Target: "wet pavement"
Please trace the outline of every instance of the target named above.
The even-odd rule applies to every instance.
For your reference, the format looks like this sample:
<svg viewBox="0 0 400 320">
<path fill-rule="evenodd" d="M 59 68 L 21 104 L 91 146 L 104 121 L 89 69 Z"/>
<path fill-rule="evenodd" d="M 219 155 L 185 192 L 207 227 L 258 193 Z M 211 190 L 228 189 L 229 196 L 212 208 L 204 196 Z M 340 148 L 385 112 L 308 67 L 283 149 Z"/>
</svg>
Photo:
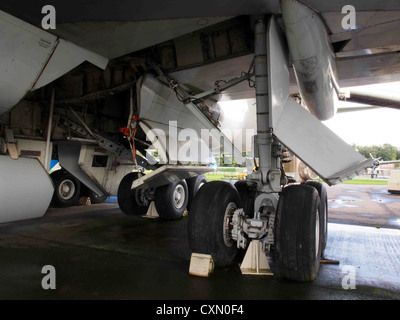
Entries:
<svg viewBox="0 0 400 320">
<path fill-rule="evenodd" d="M 400 229 L 400 194 L 390 194 L 387 190 L 387 186 L 383 185 L 361 185 L 341 184 L 336 186 L 328 187 L 329 220 L 344 223 L 373 226 L 374 227 L 383 227 Z"/>
<path fill-rule="evenodd" d="M 232 268 L 216 269 L 209 279 L 189 275 L 190 252 L 187 241 L 187 216 L 174 222 L 123 215 L 113 199 L 107 203 L 63 209 L 49 209 L 44 218 L 0 225 L 0 299 L 118 299 L 151 300 L 161 301 L 178 300 L 306 300 L 362 300 L 400 299 L 400 227 L 396 222 L 400 217 L 400 196 L 393 196 L 385 193 L 385 186 L 368 186 L 340 185 L 328 189 L 329 205 L 328 243 L 325 252 L 325 259 L 339 260 L 339 264 L 322 264 L 318 279 L 310 283 L 297 283 L 280 279 L 276 276 L 242 276 L 239 267 L 239 257 Z M 56 273 L 56 289 L 43 290 L 42 281 L 46 274 L 41 272 L 44 265 L 54 266 Z M 274 272 L 273 262 L 270 258 L 271 267 Z"/>
</svg>

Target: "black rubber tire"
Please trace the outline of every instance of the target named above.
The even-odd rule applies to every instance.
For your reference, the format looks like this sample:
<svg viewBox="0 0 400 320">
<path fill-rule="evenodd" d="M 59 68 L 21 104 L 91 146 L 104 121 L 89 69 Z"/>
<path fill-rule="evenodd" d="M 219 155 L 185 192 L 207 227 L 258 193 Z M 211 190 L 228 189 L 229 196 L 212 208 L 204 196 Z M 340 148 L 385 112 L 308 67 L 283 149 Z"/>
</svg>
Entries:
<svg viewBox="0 0 400 320">
<path fill-rule="evenodd" d="M 195 196 L 201 185 L 202 184 L 204 184 L 208 182 L 207 178 L 202 174 L 188 179 L 186 179 L 186 181 L 188 188 L 189 196 L 187 206 L 187 210 L 190 211 L 191 207 L 191 205 Z"/>
<path fill-rule="evenodd" d="M 155 197 L 155 205 L 158 213 L 161 219 L 166 220 L 175 220 L 181 218 L 185 212 L 189 196 L 187 184 L 185 180 L 183 180 L 173 183 L 157 188 Z M 183 187 L 184 197 L 184 201 L 177 207 L 175 203 L 174 195 L 175 189 L 179 186 Z"/>
<path fill-rule="evenodd" d="M 240 196 L 241 201 L 240 202 L 239 208 L 243 208 L 245 213 L 248 217 L 253 218 L 254 216 L 254 203 L 256 196 L 256 189 L 251 186 L 250 186 L 243 180 L 238 180 L 234 185 L 236 189 L 237 189 Z"/>
<path fill-rule="evenodd" d="M 137 172 L 133 172 L 124 176 L 119 185 L 117 194 L 118 198 L 118 204 L 122 212 L 128 215 L 146 215 L 148 208 L 148 206 L 144 206 L 137 202 L 137 196 L 138 190 L 132 190 L 131 187 L 134 180 L 138 179 L 139 175 Z"/>
<path fill-rule="evenodd" d="M 316 181 L 306 181 L 305 184 L 309 185 L 317 189 L 320 199 L 320 222 L 321 228 L 320 226 L 321 234 L 320 232 L 321 238 L 321 255 L 323 258 L 325 248 L 326 248 L 327 243 L 328 231 L 328 200 L 326 187 L 321 183 Z"/>
<path fill-rule="evenodd" d="M 73 175 L 66 171 L 62 170 L 58 170 L 50 175 L 52 179 L 54 186 L 54 193 L 52 199 L 52 205 L 56 207 L 67 207 L 74 206 L 79 204 L 79 200 L 81 188 L 81 184 L 79 180 L 76 179 Z M 73 189 L 72 194 L 63 194 L 61 189 L 63 184 L 67 184 Z"/>
<path fill-rule="evenodd" d="M 317 219 L 317 214 L 319 220 L 319 212 L 320 202 L 317 190 L 313 187 L 305 184 L 299 185 L 292 185 L 283 189 L 279 200 L 275 223 L 275 260 L 279 276 L 285 278 L 296 281 L 304 282 L 314 280 L 318 273 L 320 265 L 321 249 L 321 237 L 316 234 L 317 226 L 319 230 L 320 225 Z"/>
<path fill-rule="evenodd" d="M 212 255 L 215 265 L 221 267 L 230 265 L 234 259 L 238 252 L 237 244 L 233 241 L 227 244 L 224 238 L 224 234 L 225 212 L 229 205 L 233 205 L 238 208 L 240 201 L 240 197 L 236 188 L 228 182 L 222 181 L 211 181 L 200 188 L 193 202 L 191 214 L 189 215 L 188 228 L 189 245 L 192 252 Z"/>
</svg>

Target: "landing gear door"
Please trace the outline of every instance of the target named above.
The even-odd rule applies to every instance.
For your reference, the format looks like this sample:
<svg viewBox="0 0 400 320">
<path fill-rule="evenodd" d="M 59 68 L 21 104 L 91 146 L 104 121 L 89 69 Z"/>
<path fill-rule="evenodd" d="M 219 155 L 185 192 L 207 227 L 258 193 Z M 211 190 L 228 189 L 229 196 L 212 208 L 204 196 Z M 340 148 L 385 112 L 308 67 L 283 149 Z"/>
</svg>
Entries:
<svg viewBox="0 0 400 320">
<path fill-rule="evenodd" d="M 201 164 L 213 163 L 212 152 L 216 152 L 222 145 L 224 148 L 224 152 L 233 154 L 237 163 L 244 163 L 245 159 L 229 138 L 204 115 L 193 102 L 185 104 L 178 100 L 174 91 L 169 87 L 150 74 L 146 74 L 138 83 L 138 100 L 140 113 L 141 127 L 146 133 L 147 137 L 154 144 L 153 140 L 151 136 L 157 137 L 157 147 L 163 147 L 161 151 L 163 155 L 168 156 L 168 164 L 185 163 L 203 163 Z M 186 146 L 186 142 L 183 138 L 191 136 Z M 185 148 L 195 152 L 184 153 Z M 161 138 L 160 139 L 160 135 L 165 135 Z"/>
<path fill-rule="evenodd" d="M 282 111 L 281 117 L 274 129 L 274 133 L 278 140 L 287 147 L 326 182 L 330 185 L 336 184 L 362 173 L 363 169 L 373 164 L 374 159 L 366 159 L 360 154 L 312 115 L 292 99 L 288 99 Z"/>
<path fill-rule="evenodd" d="M 364 168 L 372 165 L 373 159 L 366 159 L 322 123 L 302 106 L 289 97 L 289 52 L 283 35 L 274 18 L 271 18 L 269 24 L 267 38 L 269 49 L 269 80 L 270 104 L 272 112 L 270 119 L 270 125 L 273 129 L 274 136 L 325 181 L 330 185 L 337 184 L 361 173 Z"/>
</svg>

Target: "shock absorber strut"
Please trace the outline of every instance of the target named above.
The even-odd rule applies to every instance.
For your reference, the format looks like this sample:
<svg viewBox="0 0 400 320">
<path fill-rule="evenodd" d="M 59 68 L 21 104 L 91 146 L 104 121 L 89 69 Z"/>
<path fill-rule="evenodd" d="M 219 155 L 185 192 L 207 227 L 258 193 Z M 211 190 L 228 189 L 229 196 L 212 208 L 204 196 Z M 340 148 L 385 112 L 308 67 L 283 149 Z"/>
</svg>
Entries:
<svg viewBox="0 0 400 320">
<path fill-rule="evenodd" d="M 257 133 L 255 140 L 255 151 L 259 158 L 259 169 L 254 173 L 249 176 L 250 180 L 257 180 L 259 187 L 259 191 L 264 192 L 276 192 L 280 191 L 280 163 L 281 147 L 279 143 L 274 140 L 272 123 L 271 118 L 271 109 L 269 96 L 268 63 L 268 58 L 267 27 L 265 18 L 260 18 L 256 21 L 255 30 L 255 76 Z"/>
</svg>

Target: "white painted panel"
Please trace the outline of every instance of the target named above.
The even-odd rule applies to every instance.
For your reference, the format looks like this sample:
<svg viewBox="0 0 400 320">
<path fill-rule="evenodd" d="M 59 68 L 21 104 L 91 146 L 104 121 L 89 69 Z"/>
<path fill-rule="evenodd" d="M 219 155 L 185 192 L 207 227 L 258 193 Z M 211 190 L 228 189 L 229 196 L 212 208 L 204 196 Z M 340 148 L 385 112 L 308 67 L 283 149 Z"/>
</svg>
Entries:
<svg viewBox="0 0 400 320">
<path fill-rule="evenodd" d="M 85 61 L 89 61 L 100 68 L 105 69 L 108 63 L 108 59 L 63 39 L 59 39 L 55 36 L 39 28 L 29 24 L 0 10 L 0 115 L 6 112 L 19 102 L 25 95 L 28 91 L 37 89 L 53 81 Z"/>
<path fill-rule="evenodd" d="M 79 65 L 85 61 L 91 62 L 93 64 L 104 70 L 108 64 L 108 59 L 65 40 L 60 39 L 58 44 L 54 52 L 40 76 L 32 89 L 35 90 L 48 84 Z"/>
<path fill-rule="evenodd" d="M 289 81 L 289 67 L 288 63 L 289 59 L 289 51 L 286 42 L 280 29 L 275 19 L 273 18 L 269 20 L 267 43 L 269 50 L 268 61 L 268 75 L 270 79 L 268 91 L 269 91 L 270 107 L 272 111 L 270 115 L 270 127 L 274 127 L 280 116 L 282 110 L 282 106 L 285 105 L 290 93 L 289 90 L 290 86 Z"/>
<path fill-rule="evenodd" d="M 187 166 L 169 165 L 165 165 L 147 174 L 143 175 L 132 183 L 132 189 L 137 188 L 143 189 L 146 188 L 155 188 L 182 180 L 197 176 L 197 175 L 202 174 L 209 172 L 214 169 L 210 167 L 200 166 Z"/>
<path fill-rule="evenodd" d="M 224 134 L 210 122 L 206 116 L 193 103 L 184 104 L 178 100 L 174 91 L 169 87 L 165 85 L 149 74 L 147 74 L 140 82 L 139 90 L 140 112 L 140 120 L 144 122 L 150 129 L 160 129 L 165 133 L 167 150 L 163 150 L 168 153 L 170 165 L 177 162 L 190 163 L 207 163 L 214 162 L 210 158 L 210 147 L 214 147 L 209 142 L 201 139 L 201 130 L 206 128 L 215 141 L 222 141 L 213 152 L 218 152 L 221 145 L 226 147 L 227 153 L 232 153 L 239 164 L 245 161 L 240 152 Z M 196 153 L 185 153 L 184 150 L 188 150 L 192 147 L 199 151 Z M 185 138 L 184 132 L 191 133 L 190 138 Z M 188 139 L 188 142 L 178 140 Z M 183 129 L 190 129 L 190 131 L 183 131 Z M 174 122 L 170 126 L 170 121 Z"/>
<path fill-rule="evenodd" d="M 289 92 L 288 49 L 283 40 L 283 36 L 275 20 L 271 19 L 268 31 L 269 61 L 269 84 L 272 124 L 274 135 L 300 159 L 329 184 L 335 184 L 348 179 L 362 172 L 364 168 L 372 164 L 373 160 L 365 158 L 323 124 L 307 110 L 288 96 Z M 321 101 L 318 107 L 324 108 L 326 101 Z"/>
<path fill-rule="evenodd" d="M 101 197 L 107 194 L 104 189 L 101 185 L 97 185 L 98 181 L 88 176 L 86 172 L 79 166 L 79 161 L 81 149 L 81 145 L 77 143 L 71 143 L 63 141 L 59 141 L 57 144 L 58 150 L 59 162 L 60 166 L 66 170 L 70 173 L 82 183 Z"/>
<path fill-rule="evenodd" d="M 130 162 L 96 146 L 82 145 L 81 148 L 78 163 L 79 167 L 85 172 L 87 176 L 91 178 L 96 184 L 101 186 L 106 191 L 106 195 L 111 196 L 117 195 L 117 193 L 120 182 L 126 174 L 132 172 L 133 168 L 132 162 Z M 93 166 L 93 160 L 96 155 L 104 156 L 108 157 L 107 163 L 105 167 L 100 166 L 100 167 Z"/>
<path fill-rule="evenodd" d="M 335 184 L 352 177 L 361 173 L 365 167 L 372 165 L 373 159 L 366 159 L 360 154 L 312 115 L 306 110 L 290 98 L 284 106 L 279 120 L 274 129 L 274 133 L 280 141 L 322 178 L 330 184 Z"/>
<path fill-rule="evenodd" d="M 23 97 L 31 88 L 38 77 L 54 48 L 57 38 L 49 33 L 26 23 L 0 10 L 0 114 L 4 113 L 20 101 Z"/>
<path fill-rule="evenodd" d="M 53 195 L 54 188 L 51 179 L 37 159 L 21 158 L 17 160 L 13 160 L 7 156 L 0 156 L 0 223 L 15 221 L 40 217 L 44 215 L 49 205 Z"/>
</svg>

